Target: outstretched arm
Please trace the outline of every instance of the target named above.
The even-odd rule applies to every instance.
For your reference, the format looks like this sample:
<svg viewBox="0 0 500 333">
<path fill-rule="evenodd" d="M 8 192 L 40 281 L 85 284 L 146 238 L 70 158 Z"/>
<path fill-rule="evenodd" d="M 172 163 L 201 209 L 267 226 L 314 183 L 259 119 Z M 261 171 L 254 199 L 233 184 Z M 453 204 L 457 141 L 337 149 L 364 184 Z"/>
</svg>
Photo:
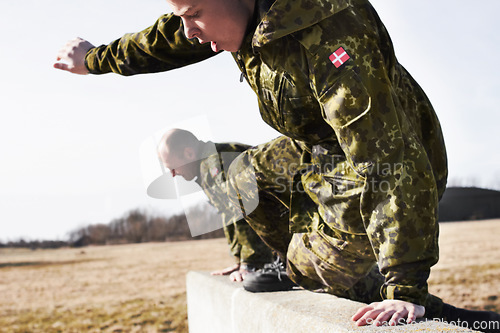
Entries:
<svg viewBox="0 0 500 333">
<path fill-rule="evenodd" d="M 102 74 L 112 72 L 123 75 L 129 75 L 162 72 L 199 62 L 218 54 L 213 52 L 209 44 L 201 45 L 197 39 L 188 39 L 185 35 L 181 19 L 173 14 L 164 14 L 153 25 L 137 33 L 126 34 L 107 45 L 101 45 L 94 48 L 92 44 L 80 39 L 71 40 L 58 54 L 58 61 L 62 60 L 69 63 L 56 63 L 55 68 L 66 70 L 79 74 Z"/>
</svg>

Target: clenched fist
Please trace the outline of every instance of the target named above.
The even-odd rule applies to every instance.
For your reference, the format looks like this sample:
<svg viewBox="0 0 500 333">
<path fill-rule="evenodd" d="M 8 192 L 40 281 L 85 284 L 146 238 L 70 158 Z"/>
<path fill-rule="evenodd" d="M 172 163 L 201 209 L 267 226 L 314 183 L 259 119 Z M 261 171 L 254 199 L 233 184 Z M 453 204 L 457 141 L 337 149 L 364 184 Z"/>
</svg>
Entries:
<svg viewBox="0 0 500 333">
<path fill-rule="evenodd" d="M 83 75 L 88 74 L 88 70 L 85 65 L 85 55 L 94 45 L 87 41 L 79 37 L 72 40 L 68 41 L 64 47 L 58 52 L 57 58 L 57 62 L 53 66 L 54 68 L 63 70 L 68 71 L 72 73 Z"/>
</svg>

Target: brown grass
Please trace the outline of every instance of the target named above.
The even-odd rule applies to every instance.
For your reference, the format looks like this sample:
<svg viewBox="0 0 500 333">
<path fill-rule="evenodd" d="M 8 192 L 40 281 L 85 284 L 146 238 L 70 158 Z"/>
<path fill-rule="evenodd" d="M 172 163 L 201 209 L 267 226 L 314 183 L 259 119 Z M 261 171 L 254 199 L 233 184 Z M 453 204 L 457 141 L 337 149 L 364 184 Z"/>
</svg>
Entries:
<svg viewBox="0 0 500 333">
<path fill-rule="evenodd" d="M 483 309 L 500 312 L 500 220 L 490 220 L 486 221 L 478 221 L 441 224 L 440 247 L 440 260 L 437 265 L 433 267 L 429 282 L 430 292 L 440 297 L 446 302 L 459 306 L 471 309 Z"/>
<path fill-rule="evenodd" d="M 131 245 L 100 246 L 77 249 L 35 250 L 0 249 L 0 332 L 187 332 L 185 286 L 185 274 L 190 270 L 213 270 L 233 264 L 224 239 L 212 239 L 194 242 L 154 243 Z M 499 239 L 500 221 L 445 223 L 441 228 L 441 260 L 433 269 L 430 281 L 430 290 L 447 302 L 459 306 L 477 309 L 500 310 L 500 243 Z"/>
<path fill-rule="evenodd" d="M 190 270 L 210 270 L 232 264 L 224 238 L 205 241 L 88 247 L 83 249 L 37 250 L 0 250 L 0 332 L 187 332 L 187 315 L 185 293 L 185 275 Z"/>
</svg>

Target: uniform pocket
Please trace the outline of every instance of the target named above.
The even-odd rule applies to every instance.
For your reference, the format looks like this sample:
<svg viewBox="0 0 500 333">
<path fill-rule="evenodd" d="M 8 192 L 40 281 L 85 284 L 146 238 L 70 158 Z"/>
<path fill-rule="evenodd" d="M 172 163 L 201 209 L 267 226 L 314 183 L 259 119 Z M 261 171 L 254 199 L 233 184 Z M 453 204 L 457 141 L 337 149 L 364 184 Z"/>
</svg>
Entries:
<svg viewBox="0 0 500 333">
<path fill-rule="evenodd" d="M 328 125 L 320 119 L 321 109 L 317 100 L 312 96 L 308 95 L 296 97 L 298 92 L 290 87 L 290 83 L 285 78 L 283 85 L 283 89 L 279 106 L 285 132 L 292 133 L 294 137 L 307 142 L 314 134 L 318 137 L 324 137 L 326 136 L 325 132 L 331 131 Z"/>
<path fill-rule="evenodd" d="M 340 148 L 336 145 L 331 145 L 326 148 L 318 145 L 313 147 L 313 154 L 312 159 L 317 171 L 303 177 L 304 186 L 314 200 L 318 203 L 320 215 L 327 224 L 332 228 L 345 232 L 353 234 L 366 234 L 360 210 L 360 203 L 365 183 L 365 179 L 359 176 L 349 164 L 344 155 L 337 154 Z"/>
<path fill-rule="evenodd" d="M 360 212 L 360 201 L 364 183 L 362 182 L 340 177 L 332 177 L 324 176 L 323 188 L 318 191 L 318 199 L 321 205 L 320 210 L 322 210 L 325 221 L 330 227 L 352 234 L 366 234 L 366 232 Z"/>
<path fill-rule="evenodd" d="M 338 129 L 346 127 L 353 123 L 367 113 L 371 108 L 371 98 L 362 81 L 356 73 L 352 72 L 344 75 L 335 82 L 326 93 L 321 96 L 320 101 L 323 105 L 324 118 L 334 129 Z"/>
<path fill-rule="evenodd" d="M 260 68 L 259 100 L 260 111 L 263 119 L 270 126 L 278 130 L 283 127 L 283 120 L 279 108 L 284 82 L 285 80 L 282 74 L 270 68 L 267 64 L 263 63 Z"/>
</svg>

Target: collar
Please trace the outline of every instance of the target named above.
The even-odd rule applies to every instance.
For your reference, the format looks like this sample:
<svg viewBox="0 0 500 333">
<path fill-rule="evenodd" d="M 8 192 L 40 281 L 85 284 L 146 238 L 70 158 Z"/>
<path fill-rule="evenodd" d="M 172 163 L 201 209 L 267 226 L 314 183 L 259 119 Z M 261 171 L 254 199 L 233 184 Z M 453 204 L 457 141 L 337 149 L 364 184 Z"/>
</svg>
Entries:
<svg viewBox="0 0 500 333">
<path fill-rule="evenodd" d="M 351 0 L 276 0 L 273 4 L 273 0 L 256 0 L 256 10 L 258 11 L 255 16 L 258 23 L 252 38 L 252 46 L 255 52 L 264 45 L 270 42 L 295 32 L 309 27 L 345 9 L 351 5 Z"/>
</svg>

